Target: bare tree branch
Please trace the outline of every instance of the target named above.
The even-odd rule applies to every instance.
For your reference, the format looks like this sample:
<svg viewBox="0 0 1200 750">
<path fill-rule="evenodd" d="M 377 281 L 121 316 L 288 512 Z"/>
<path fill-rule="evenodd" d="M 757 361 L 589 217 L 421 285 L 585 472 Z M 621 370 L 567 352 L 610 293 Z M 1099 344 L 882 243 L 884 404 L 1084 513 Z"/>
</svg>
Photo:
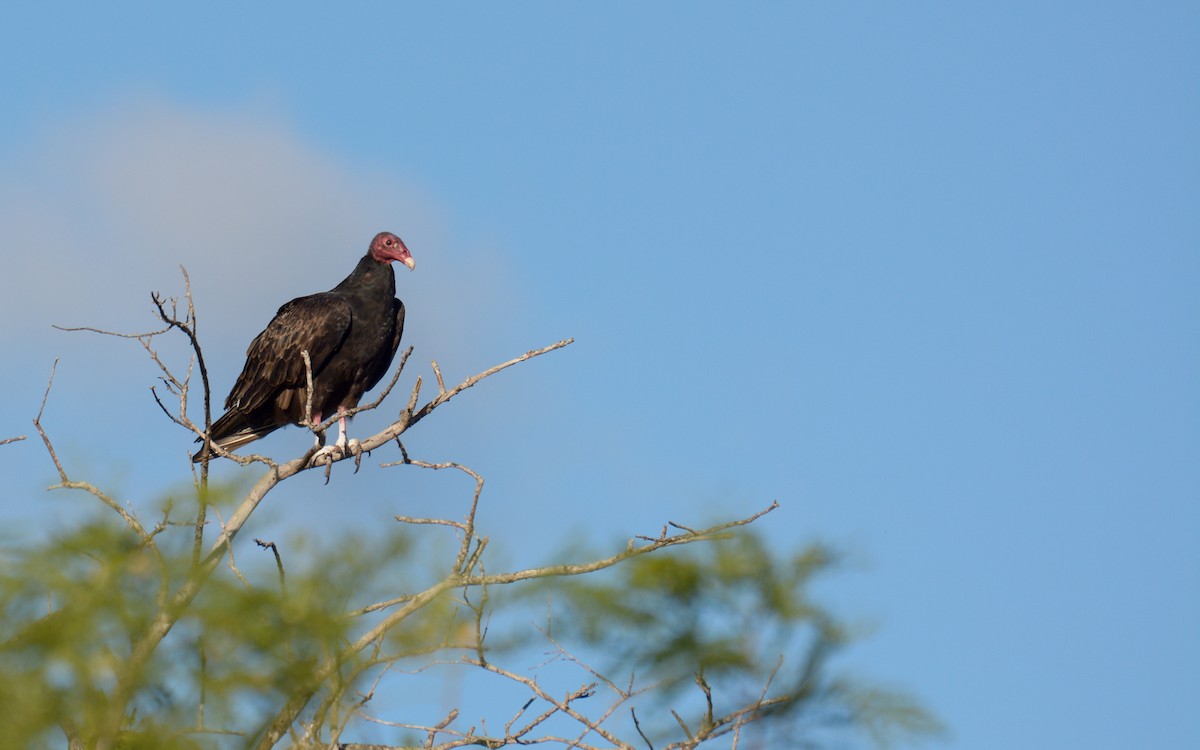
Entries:
<svg viewBox="0 0 1200 750">
<path fill-rule="evenodd" d="M 111 497 L 90 483 L 71 480 L 58 456 L 48 435 L 41 424 L 44 411 L 53 382 L 58 360 L 56 359 L 52 368 L 38 413 L 33 423 L 47 450 L 60 478 L 59 484 L 52 486 L 48 489 L 66 488 L 83 490 L 91 494 L 119 515 L 141 540 L 144 545 L 153 550 L 161 561 L 161 555 L 158 551 L 152 536 L 134 516 Z"/>
<path fill-rule="evenodd" d="M 449 525 L 459 529 L 463 535 L 461 546 L 452 569 L 457 573 L 465 572 L 472 543 L 477 541 L 481 545 L 485 544 L 486 540 L 475 540 L 475 518 L 484 483 L 483 478 L 471 469 L 454 462 L 446 462 L 436 464 L 410 459 L 402 443 L 399 443 L 403 457 L 402 461 L 383 464 L 383 467 L 402 465 L 409 465 L 436 470 L 451 468 L 461 471 L 475 480 L 475 489 L 470 507 L 464 522 L 460 523 L 435 519 L 414 519 L 396 515 L 396 520 L 412 524 L 438 524 Z"/>
<path fill-rule="evenodd" d="M 636 546 L 632 540 L 623 551 L 610 557 L 582 564 L 557 565 L 508 573 L 485 576 L 470 576 L 464 583 L 470 585 L 495 585 L 542 578 L 580 575 L 611 567 L 627 559 L 649 553 L 667 547 L 699 541 L 728 538 L 726 531 L 751 523 L 779 507 L 777 500 L 766 508 L 746 518 L 728 522 L 704 529 L 652 540 L 641 546 Z"/>
</svg>

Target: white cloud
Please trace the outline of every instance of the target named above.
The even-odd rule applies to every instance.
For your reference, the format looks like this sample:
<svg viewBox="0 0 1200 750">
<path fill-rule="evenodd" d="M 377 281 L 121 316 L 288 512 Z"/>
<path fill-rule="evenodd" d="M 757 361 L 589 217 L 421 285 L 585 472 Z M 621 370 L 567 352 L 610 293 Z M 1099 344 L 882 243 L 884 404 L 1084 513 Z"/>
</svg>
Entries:
<svg viewBox="0 0 1200 750">
<path fill-rule="evenodd" d="M 411 310 L 407 339 L 430 357 L 449 357 L 480 340 L 477 325 L 509 310 L 518 298 L 500 265 L 485 251 L 451 247 L 442 212 L 430 199 L 383 168 L 372 173 L 346 164 L 303 139 L 279 119 L 256 111 L 218 113 L 189 110 L 160 101 L 142 100 L 69 123 L 17 157 L 0 179 L 0 244 L 7 269 L 0 287 L 0 313 L 7 322 L 1 336 L 8 346 L 57 335 L 49 325 L 89 325 L 129 331 L 150 328 L 149 290 L 173 294 L 183 291 L 178 265 L 188 266 L 205 340 L 215 359 L 236 359 L 281 303 L 293 297 L 329 288 L 349 272 L 375 232 L 387 228 L 403 237 L 417 259 L 417 272 L 398 271 L 399 294 Z"/>
</svg>

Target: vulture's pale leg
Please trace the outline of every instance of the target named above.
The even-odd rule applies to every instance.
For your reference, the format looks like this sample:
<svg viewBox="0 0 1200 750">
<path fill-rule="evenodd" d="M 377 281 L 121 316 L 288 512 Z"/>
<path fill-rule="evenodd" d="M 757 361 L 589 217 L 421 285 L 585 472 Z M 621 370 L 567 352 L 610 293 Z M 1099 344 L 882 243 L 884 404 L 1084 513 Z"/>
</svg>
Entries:
<svg viewBox="0 0 1200 750">
<path fill-rule="evenodd" d="M 347 419 L 344 408 L 339 406 L 338 411 L 339 418 L 337 422 L 338 428 L 338 437 L 333 445 L 325 445 L 325 434 L 318 434 L 317 439 L 319 449 L 310 460 L 310 464 L 327 464 L 350 455 L 360 455 L 362 451 L 360 440 L 348 438 L 347 425 Z M 320 419 L 314 418 L 314 423 L 319 424 Z"/>
<path fill-rule="evenodd" d="M 345 408 L 338 406 L 339 421 L 338 419 L 339 434 L 336 445 L 341 451 L 342 455 L 357 455 L 362 453 L 361 443 L 358 439 L 348 438 L 347 423 L 347 418 L 345 415 Z"/>
</svg>

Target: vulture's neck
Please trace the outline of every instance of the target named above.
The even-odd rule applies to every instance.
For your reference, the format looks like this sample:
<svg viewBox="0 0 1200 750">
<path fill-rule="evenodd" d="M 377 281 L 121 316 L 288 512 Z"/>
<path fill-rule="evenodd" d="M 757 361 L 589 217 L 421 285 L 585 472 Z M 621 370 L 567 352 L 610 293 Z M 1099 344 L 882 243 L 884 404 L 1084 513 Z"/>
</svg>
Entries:
<svg viewBox="0 0 1200 750">
<path fill-rule="evenodd" d="M 354 270 L 340 283 L 332 290 L 333 292 L 374 295 L 387 298 L 389 302 L 395 293 L 395 279 L 393 269 L 390 262 L 377 262 L 369 253 L 358 262 Z"/>
</svg>

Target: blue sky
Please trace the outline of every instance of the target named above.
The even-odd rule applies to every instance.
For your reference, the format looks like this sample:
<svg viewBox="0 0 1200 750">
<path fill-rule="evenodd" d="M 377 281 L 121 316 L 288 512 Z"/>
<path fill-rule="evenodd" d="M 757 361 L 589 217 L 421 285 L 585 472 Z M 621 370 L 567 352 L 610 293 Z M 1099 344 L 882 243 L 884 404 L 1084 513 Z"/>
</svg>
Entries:
<svg viewBox="0 0 1200 750">
<path fill-rule="evenodd" d="M 217 391 L 229 388 L 246 344 L 284 300 L 336 284 L 381 228 L 404 236 L 419 266 L 399 279 L 419 375 L 437 358 L 450 381 L 568 335 L 576 344 L 472 391 L 408 437 L 414 457 L 465 462 L 488 477 L 481 520 L 510 563 L 535 562 L 582 533 L 598 546 L 679 522 L 745 515 L 777 499 L 784 505 L 763 527 L 780 548 L 819 538 L 846 550 L 850 565 L 822 593 L 843 615 L 871 625 L 874 633 L 842 660 L 843 669 L 909 688 L 950 726 L 946 747 L 1186 747 L 1200 742 L 1200 470 L 1200 293 L 1200 9 L 1189 3 L 824 4 L 536 3 L 479 6 L 360 4 L 352 10 L 281 3 L 260 6 L 27 4 L 5 9 L 0 27 L 0 247 L 6 271 L 0 281 L 0 437 L 28 432 L 53 358 L 62 357 L 46 420 L 71 468 L 141 504 L 187 481 L 189 440 L 164 421 L 146 392 L 155 374 L 133 344 L 53 331 L 51 323 L 136 330 L 150 325 L 147 291 L 180 292 L 178 264 L 190 270 Z M 399 512 L 421 515 L 467 499 L 469 488 L 449 478 L 375 469 L 336 477 L 332 491 L 305 479 L 278 496 L 259 529 L 354 527 Z M 0 447 L 6 523 L 49 527 L 78 513 L 85 499 L 43 492 L 54 476 L 40 445 Z M 303 450 L 308 437 L 288 430 L 263 444 L 280 456 Z M 363 415 L 353 432 L 380 425 L 385 415 Z"/>
</svg>

